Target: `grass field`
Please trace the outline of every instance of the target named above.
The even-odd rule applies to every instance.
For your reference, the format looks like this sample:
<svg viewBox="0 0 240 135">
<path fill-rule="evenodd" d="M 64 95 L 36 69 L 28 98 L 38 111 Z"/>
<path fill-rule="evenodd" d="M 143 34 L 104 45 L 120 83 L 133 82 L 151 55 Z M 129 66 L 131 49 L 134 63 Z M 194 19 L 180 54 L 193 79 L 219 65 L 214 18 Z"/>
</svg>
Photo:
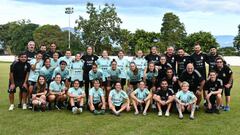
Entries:
<svg viewBox="0 0 240 135">
<path fill-rule="evenodd" d="M 176 135 L 191 135 L 195 134 L 200 135 L 222 135 L 226 134 L 231 135 L 240 135 L 240 96 L 239 92 L 240 86 L 239 84 L 240 80 L 240 67 L 232 67 L 234 74 L 234 86 L 232 90 L 231 112 L 225 112 L 222 111 L 220 115 L 214 114 L 205 114 L 202 109 L 195 114 L 196 120 L 190 120 L 186 114 L 183 120 L 179 120 L 177 114 L 173 114 L 169 117 L 158 117 L 156 113 L 149 112 L 147 116 L 138 115 L 140 116 L 134 116 L 133 112 L 127 113 L 123 113 L 119 118 L 109 114 L 102 116 L 95 116 L 89 112 L 86 111 L 79 115 L 72 115 L 71 111 L 64 110 L 60 111 L 42 112 L 34 112 L 27 110 L 18 109 L 18 108 L 11 112 L 8 111 L 9 103 L 8 101 L 7 86 L 9 68 L 9 63 L 0 63 L 0 91 L 1 89 L 0 98 L 0 135 L 13 135 L 17 134 L 34 135 L 55 135 L 62 134 L 69 135 L 71 134 L 76 135 L 96 135 L 94 134 L 103 135 L 134 135 L 136 134 L 141 135 L 145 134 L 150 135 L 158 134 L 169 135 L 167 134 Z M 15 105 L 19 102 L 16 94 Z"/>
</svg>

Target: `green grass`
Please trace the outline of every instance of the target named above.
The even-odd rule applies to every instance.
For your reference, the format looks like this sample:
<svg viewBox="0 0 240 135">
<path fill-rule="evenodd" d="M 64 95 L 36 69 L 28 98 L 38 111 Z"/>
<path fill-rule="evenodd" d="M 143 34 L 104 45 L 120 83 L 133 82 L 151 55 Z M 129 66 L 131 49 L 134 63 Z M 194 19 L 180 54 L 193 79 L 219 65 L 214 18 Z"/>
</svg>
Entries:
<svg viewBox="0 0 240 135">
<path fill-rule="evenodd" d="M 177 135 L 188 135 L 199 134 L 205 135 L 209 134 L 214 135 L 230 134 L 236 135 L 240 134 L 240 105 L 239 107 L 240 99 L 239 91 L 240 87 L 239 83 L 240 81 L 240 67 L 232 67 L 234 74 L 234 86 L 232 90 L 231 112 L 223 112 L 219 115 L 215 114 L 207 114 L 202 111 L 196 113 L 196 120 L 189 120 L 188 115 L 183 115 L 185 116 L 183 120 L 179 120 L 176 114 L 171 114 L 170 118 L 162 117 L 158 117 L 156 113 L 151 112 L 146 116 L 134 116 L 133 112 L 127 113 L 123 113 L 119 118 L 109 114 L 102 116 L 95 116 L 87 111 L 80 115 L 74 115 L 69 111 L 65 110 L 59 111 L 43 112 L 34 112 L 27 110 L 16 109 L 10 113 L 8 110 L 9 104 L 8 100 L 7 87 L 9 67 L 9 63 L 0 63 L 0 91 L 1 89 L 0 98 L 0 135 L 28 134 L 33 135 L 56 135 L 60 134 L 93 135 L 97 134 L 100 135 L 134 135 L 136 134 L 141 135 L 145 134 L 149 135 L 160 134 L 169 135 L 167 134 Z M 16 93 L 15 106 L 18 102 L 17 95 Z"/>
</svg>

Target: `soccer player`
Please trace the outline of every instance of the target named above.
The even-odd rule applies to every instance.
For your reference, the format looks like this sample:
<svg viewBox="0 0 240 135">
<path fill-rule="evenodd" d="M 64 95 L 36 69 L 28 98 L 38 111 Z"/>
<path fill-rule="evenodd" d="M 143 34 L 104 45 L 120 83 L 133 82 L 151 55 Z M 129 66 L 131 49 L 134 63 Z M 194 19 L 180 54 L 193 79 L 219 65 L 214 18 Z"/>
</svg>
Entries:
<svg viewBox="0 0 240 135">
<path fill-rule="evenodd" d="M 29 87 L 28 90 L 28 100 L 29 108 L 32 108 L 32 105 L 31 100 L 33 88 L 37 81 L 38 77 L 40 73 L 40 69 L 42 68 L 43 64 L 42 56 L 41 52 L 39 52 L 36 54 L 36 58 L 32 59 L 30 62 L 31 68 L 28 80 Z"/>
<path fill-rule="evenodd" d="M 51 82 L 49 88 L 49 94 L 48 98 L 49 104 L 50 102 L 49 108 L 51 108 L 51 104 L 54 103 L 56 108 L 59 110 L 62 108 L 64 100 L 65 102 L 67 98 L 66 93 L 67 89 L 63 81 L 62 80 L 61 76 L 59 73 L 55 75 L 54 79 L 55 80 Z"/>
<path fill-rule="evenodd" d="M 162 80 L 159 88 L 156 89 L 158 90 L 154 93 L 153 98 L 156 101 L 158 110 L 158 116 L 162 116 L 163 110 L 163 109 L 166 110 L 165 115 L 166 117 L 170 116 L 170 110 L 175 97 L 174 95 L 174 91 L 170 88 L 169 89 L 167 80 Z"/>
<path fill-rule="evenodd" d="M 223 87 L 226 103 L 226 105 L 224 109 L 226 111 L 230 111 L 230 95 L 231 89 L 233 85 L 233 73 L 231 69 L 225 64 L 224 65 L 224 61 L 221 57 L 217 57 L 219 58 L 216 58 L 216 67 L 215 65 L 214 69 L 218 75 L 218 78 L 222 80 L 223 82 L 224 89 Z"/>
<path fill-rule="evenodd" d="M 155 65 L 159 63 L 160 57 L 157 53 L 157 47 L 156 46 L 152 46 L 151 49 L 150 54 L 146 55 L 145 58 L 149 64 L 149 62 L 153 62 Z"/>
<path fill-rule="evenodd" d="M 186 110 L 190 112 L 191 112 L 190 117 L 191 121 L 192 120 L 194 119 L 195 107 L 197 99 L 197 98 L 194 94 L 193 92 L 189 91 L 189 83 L 185 81 L 181 83 L 181 90 L 178 92 L 177 93 L 175 99 L 179 114 L 179 119 L 183 119 L 183 115 L 182 113 Z"/>
<path fill-rule="evenodd" d="M 216 64 L 216 58 L 221 57 L 217 52 L 217 48 L 215 46 L 211 46 L 210 49 L 210 51 L 208 55 L 207 54 L 208 60 L 207 58 L 208 61 L 207 62 L 209 65 L 209 73 L 212 69 L 213 71 Z"/>
<path fill-rule="evenodd" d="M 74 80 L 73 83 L 73 87 L 69 88 L 68 92 L 69 102 L 72 109 L 72 113 L 74 114 L 81 113 L 83 112 L 83 108 L 84 102 L 85 94 L 84 90 L 80 87 L 80 81 L 78 80 Z"/>
<path fill-rule="evenodd" d="M 27 46 L 27 50 L 25 52 L 26 56 L 27 54 L 28 60 L 29 61 L 30 61 L 34 58 L 35 58 L 36 53 L 35 48 L 35 42 L 33 41 L 29 41 Z"/>
<path fill-rule="evenodd" d="M 129 61 L 125 59 L 124 58 L 124 51 L 120 50 L 118 53 L 118 58 L 116 60 L 118 69 L 120 69 L 121 73 L 120 75 L 122 88 L 124 89 L 125 83 L 126 85 L 126 80 L 127 76 L 126 72 L 128 69 L 129 65 Z"/>
<path fill-rule="evenodd" d="M 89 79 L 91 83 L 91 87 L 93 87 L 93 81 L 97 79 L 100 81 L 100 85 L 102 86 L 102 83 L 106 81 L 105 79 L 106 79 L 101 69 L 98 69 L 98 65 L 95 63 L 93 63 L 92 68 L 92 69 L 89 73 Z"/>
<path fill-rule="evenodd" d="M 167 64 L 166 57 L 167 56 L 163 55 L 160 57 L 160 61 L 159 64 L 157 64 L 155 65 L 158 70 L 158 75 L 157 80 L 158 84 L 157 82 L 158 85 L 156 86 L 159 86 L 161 82 L 162 79 L 166 77 L 166 71 L 168 68 L 172 68 L 172 67 L 168 62 Z"/>
<path fill-rule="evenodd" d="M 78 52 L 75 56 L 75 58 L 73 62 L 72 61 L 70 68 L 71 66 L 70 70 L 71 82 L 71 86 L 74 86 L 72 85 L 75 80 L 79 80 L 80 86 L 81 88 L 83 85 L 83 67 L 84 63 L 82 59 L 81 61 L 81 54 L 79 53 Z"/>
<path fill-rule="evenodd" d="M 146 87 L 149 89 L 153 89 L 153 91 L 155 90 L 156 82 L 158 74 L 158 70 L 155 68 L 155 64 L 153 62 L 149 62 L 148 67 L 145 69 L 143 79 L 146 84 Z"/>
<path fill-rule="evenodd" d="M 34 87 L 33 90 L 32 97 L 33 111 L 38 110 L 36 109 L 41 109 L 42 112 L 43 110 L 43 113 L 46 109 L 46 96 L 48 87 L 45 77 L 43 75 L 39 75 L 37 81 L 37 82 Z"/>
<path fill-rule="evenodd" d="M 188 56 L 185 52 L 183 48 L 179 48 L 178 51 L 178 53 L 176 57 L 177 67 L 177 73 L 178 77 L 180 77 L 182 73 L 186 68 L 187 64 L 190 63 L 190 56 Z"/>
<path fill-rule="evenodd" d="M 206 112 L 212 113 L 215 112 L 219 114 L 219 112 L 220 106 L 222 102 L 222 98 L 221 93 L 222 93 L 223 85 L 222 80 L 217 78 L 217 75 L 215 71 L 210 71 L 209 74 L 209 80 L 207 80 L 204 86 L 205 95 L 206 95 L 207 104 L 207 108 Z"/>
<path fill-rule="evenodd" d="M 28 88 L 27 83 L 30 70 L 31 66 L 30 65 L 27 61 L 27 55 L 24 53 L 22 53 L 18 55 L 18 59 L 20 59 L 15 63 L 13 64 L 10 70 L 10 85 L 8 91 L 9 95 L 9 99 L 10 103 L 9 111 L 12 111 L 14 108 L 14 93 L 16 92 L 16 88 L 19 87 L 21 96 L 23 101 L 19 102 L 23 104 L 22 109 L 27 109 L 26 101 L 27 95 L 27 90 Z"/>
<path fill-rule="evenodd" d="M 140 111 L 141 113 L 142 111 L 143 115 L 147 115 L 147 111 L 151 102 L 152 95 L 148 89 L 144 87 L 146 86 L 145 85 L 144 81 L 142 81 L 139 83 L 139 87 L 136 89 L 131 93 L 131 97 L 135 111 L 135 113 L 133 114 L 138 115 Z"/>
<path fill-rule="evenodd" d="M 94 84 L 92 88 L 89 91 L 89 99 L 88 104 L 91 112 L 92 112 L 96 115 L 101 114 L 105 114 L 106 104 L 104 94 L 104 92 L 102 88 L 100 88 L 100 81 L 98 80 L 94 80 L 93 83 Z"/>
<path fill-rule="evenodd" d="M 174 74 L 174 72 L 172 68 L 167 68 L 166 73 L 166 77 L 162 79 L 164 80 L 167 80 L 168 84 L 168 87 L 172 89 L 174 92 L 175 95 L 178 91 L 179 87 L 178 83 L 178 79 Z"/>
<path fill-rule="evenodd" d="M 176 72 L 176 56 L 174 51 L 174 47 L 170 46 L 168 48 L 167 46 L 167 51 L 165 55 L 166 57 L 167 63 L 169 63 L 171 65 L 174 72 L 175 74 Z"/>
<path fill-rule="evenodd" d="M 70 75 L 69 71 L 66 66 L 67 66 L 67 62 L 65 61 L 60 61 L 60 66 L 58 67 L 53 71 L 52 80 L 56 80 L 54 79 L 57 74 L 60 74 L 61 76 L 61 80 L 62 78 L 61 82 L 62 80 L 65 84 L 65 86 L 69 88 L 69 81 Z"/>
<path fill-rule="evenodd" d="M 98 56 L 94 55 L 93 52 L 93 48 L 90 46 L 88 46 L 87 49 L 87 54 L 83 55 L 81 58 L 84 62 L 83 71 L 84 71 L 83 75 L 85 90 L 86 95 L 88 95 L 89 90 L 89 82 L 90 84 L 89 77 L 89 72 L 92 68 L 93 63 L 95 63 L 95 62 L 98 58 Z M 88 101 L 88 96 L 86 97 L 86 101 Z"/>
<path fill-rule="evenodd" d="M 49 58 L 51 59 L 51 67 L 55 68 L 54 69 L 58 67 L 60 62 L 59 59 L 59 53 L 55 52 L 54 54 L 53 52 L 53 58 Z"/>
<path fill-rule="evenodd" d="M 61 61 L 65 61 L 67 64 L 67 69 L 70 70 L 72 61 L 73 61 L 72 54 L 71 50 L 69 49 L 68 48 L 65 52 L 65 56 L 59 58 L 59 63 Z M 60 66 L 60 63 L 59 64 Z"/>
<path fill-rule="evenodd" d="M 139 83 L 141 80 L 141 71 L 139 71 L 139 70 L 134 62 L 131 62 L 130 64 L 130 68 L 127 72 L 127 84 L 130 91 L 127 92 L 129 92 L 137 88 Z"/>
<path fill-rule="evenodd" d="M 42 55 L 42 59 L 45 60 L 46 58 L 50 58 L 49 57 L 47 53 L 47 48 L 45 44 L 41 44 L 40 47 L 40 51 Z"/>
<path fill-rule="evenodd" d="M 53 58 L 54 53 L 58 53 L 58 56 L 61 57 L 62 57 L 62 54 L 59 52 L 57 52 L 57 45 L 55 43 L 51 43 L 50 45 L 50 49 L 47 54 L 50 58 Z"/>
<path fill-rule="evenodd" d="M 206 80 L 206 67 L 205 63 L 208 61 L 207 58 L 207 54 L 206 54 L 201 51 L 201 47 L 199 43 L 195 43 L 194 48 L 194 53 L 190 56 L 191 58 L 191 62 L 193 63 L 194 67 L 201 75 L 204 80 Z"/>
<path fill-rule="evenodd" d="M 133 58 L 132 63 L 133 61 L 136 65 L 141 74 L 141 79 L 143 77 L 144 71 L 145 70 L 147 66 L 147 62 L 145 58 L 144 59 L 142 50 L 138 50 L 136 54 L 136 57 Z"/>
<path fill-rule="evenodd" d="M 193 92 L 196 96 L 197 98 L 196 109 L 199 110 L 199 106 L 201 101 L 203 88 L 205 81 L 201 75 L 198 71 L 194 69 L 194 67 L 192 63 L 189 63 L 187 66 L 186 70 L 183 72 L 178 81 L 180 87 L 181 85 L 181 83 L 185 81 L 189 83 L 189 91 Z"/>
<path fill-rule="evenodd" d="M 111 90 L 109 96 L 108 101 L 109 107 L 113 113 L 117 116 L 120 116 L 120 113 L 125 110 L 128 111 L 130 111 L 130 103 L 127 93 L 123 90 L 122 89 L 121 84 L 122 83 L 119 82 L 115 83 L 115 89 Z"/>
<path fill-rule="evenodd" d="M 50 58 L 46 58 L 44 61 L 44 66 L 40 69 L 40 73 L 39 74 L 44 76 L 48 85 L 49 86 L 52 79 L 52 77 L 54 69 L 53 66 L 52 68 L 50 62 L 51 64 L 50 60 L 51 62 Z"/>
<path fill-rule="evenodd" d="M 104 77 L 105 77 L 105 80 L 107 80 L 107 76 L 108 72 L 107 71 L 109 68 L 111 64 L 111 61 L 109 57 L 108 56 L 108 52 L 105 50 L 103 50 L 102 55 L 103 56 L 99 58 L 96 62 L 96 65 L 97 63 L 99 70 L 100 68 L 102 72 Z M 107 81 L 104 81 L 102 85 L 103 85 L 105 90 L 107 89 Z"/>
</svg>

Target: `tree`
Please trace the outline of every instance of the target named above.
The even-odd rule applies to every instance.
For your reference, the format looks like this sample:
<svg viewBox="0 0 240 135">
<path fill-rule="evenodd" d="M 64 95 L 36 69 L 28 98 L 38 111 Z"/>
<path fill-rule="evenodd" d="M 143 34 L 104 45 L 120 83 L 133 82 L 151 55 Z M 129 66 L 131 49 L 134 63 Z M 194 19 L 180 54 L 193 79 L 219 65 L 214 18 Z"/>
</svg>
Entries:
<svg viewBox="0 0 240 135">
<path fill-rule="evenodd" d="M 238 35 L 234 37 L 234 42 L 233 43 L 235 48 L 239 51 L 240 51 L 240 23 L 238 26 Z"/>
<path fill-rule="evenodd" d="M 57 44 L 58 48 L 62 50 L 65 50 L 68 46 L 68 37 L 65 33 L 64 35 L 63 33 L 58 25 L 43 25 L 35 30 L 33 35 L 34 39 L 35 42 L 37 47 L 40 47 L 41 44 L 50 45 L 52 43 L 53 43 Z"/>
<path fill-rule="evenodd" d="M 236 48 L 232 47 L 223 47 L 225 48 L 220 48 L 218 51 L 218 53 L 224 56 L 234 56 L 238 55 Z"/>
<path fill-rule="evenodd" d="M 0 42 L 1 40 L 3 44 L 3 48 L 9 50 L 11 55 L 11 53 L 16 54 L 20 52 L 25 50 L 26 48 L 27 43 L 31 40 L 33 40 L 33 33 L 38 26 L 37 24 L 34 24 L 29 21 L 31 20 L 19 20 L 21 21 L 10 22 L 6 24 L 2 25 L 0 25 Z"/>
<path fill-rule="evenodd" d="M 119 43 L 120 29 L 120 24 L 122 23 L 121 19 L 117 16 L 116 9 L 114 5 L 110 5 L 106 4 L 102 10 L 100 6 L 98 9 L 91 3 L 87 3 L 87 12 L 85 12 L 89 15 L 89 19 L 84 19 L 81 15 L 77 21 L 75 22 L 79 25 L 75 28 L 78 30 L 83 32 L 81 40 L 83 40 L 83 44 L 86 46 L 90 45 L 94 47 L 97 54 L 101 54 L 99 53 L 104 49 L 108 50 L 109 52 L 111 49 L 113 44 L 115 44 Z"/>
<path fill-rule="evenodd" d="M 165 13 L 163 18 L 162 21 L 163 21 L 161 29 L 161 37 L 160 39 L 163 44 L 163 45 L 167 46 L 171 46 L 178 47 L 182 44 L 182 42 L 185 38 L 187 34 L 185 30 L 185 28 L 184 24 L 180 22 L 180 20 L 178 16 L 170 12 L 169 13 Z"/>
<path fill-rule="evenodd" d="M 202 51 L 207 52 L 209 51 L 211 46 L 219 47 L 219 45 L 216 41 L 216 38 L 209 32 L 205 32 L 201 31 L 199 32 L 193 33 L 187 36 L 187 37 L 184 41 L 184 43 L 179 47 L 183 47 L 184 48 L 186 52 L 191 53 L 193 49 L 194 44 L 197 42 L 201 45 Z"/>
</svg>

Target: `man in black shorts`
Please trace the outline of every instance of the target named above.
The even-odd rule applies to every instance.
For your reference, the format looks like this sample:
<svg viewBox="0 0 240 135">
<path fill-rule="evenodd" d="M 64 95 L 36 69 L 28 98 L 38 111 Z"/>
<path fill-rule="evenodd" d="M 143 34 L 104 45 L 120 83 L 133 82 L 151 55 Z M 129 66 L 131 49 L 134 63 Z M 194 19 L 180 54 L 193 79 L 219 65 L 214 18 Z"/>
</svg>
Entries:
<svg viewBox="0 0 240 135">
<path fill-rule="evenodd" d="M 23 109 L 27 109 L 26 101 L 27 93 L 27 87 L 28 89 L 27 82 L 31 66 L 30 65 L 27 61 L 27 55 L 24 53 L 22 53 L 18 55 L 19 60 L 15 63 L 13 64 L 10 70 L 10 85 L 8 91 L 9 95 L 9 99 L 10 103 L 9 111 L 12 111 L 14 108 L 14 93 L 16 92 L 16 88 L 19 87 L 21 95 L 22 95 L 22 101 L 23 105 L 22 107 Z"/>
<path fill-rule="evenodd" d="M 229 107 L 230 101 L 230 92 L 233 85 L 233 73 L 231 69 L 225 64 L 224 65 L 224 61 L 221 57 L 217 57 L 219 58 L 216 58 L 216 67 L 215 65 L 214 69 L 218 75 L 219 76 L 217 77 L 223 81 L 224 92 L 226 99 L 225 97 L 226 101 L 226 106 L 224 108 L 225 111 L 230 111 L 230 105 Z"/>
<path fill-rule="evenodd" d="M 179 86 L 181 86 L 181 84 L 184 80 L 185 81 L 189 83 L 189 90 L 193 92 L 197 98 L 196 108 L 198 111 L 201 100 L 202 96 L 202 92 L 205 81 L 202 76 L 198 71 L 194 69 L 194 67 L 192 63 L 189 63 L 187 66 L 186 70 L 184 71 L 183 72 L 181 76 L 179 78 L 178 83 L 179 81 Z"/>
<path fill-rule="evenodd" d="M 223 85 L 222 80 L 217 78 L 217 75 L 215 71 L 210 71 L 209 74 L 209 80 L 207 80 L 204 86 L 205 95 L 206 95 L 205 99 L 207 100 L 207 107 L 206 112 L 211 113 L 213 113 L 214 112 L 219 114 L 219 109 L 222 102 L 222 98 L 221 93 L 222 93 Z"/>
</svg>

